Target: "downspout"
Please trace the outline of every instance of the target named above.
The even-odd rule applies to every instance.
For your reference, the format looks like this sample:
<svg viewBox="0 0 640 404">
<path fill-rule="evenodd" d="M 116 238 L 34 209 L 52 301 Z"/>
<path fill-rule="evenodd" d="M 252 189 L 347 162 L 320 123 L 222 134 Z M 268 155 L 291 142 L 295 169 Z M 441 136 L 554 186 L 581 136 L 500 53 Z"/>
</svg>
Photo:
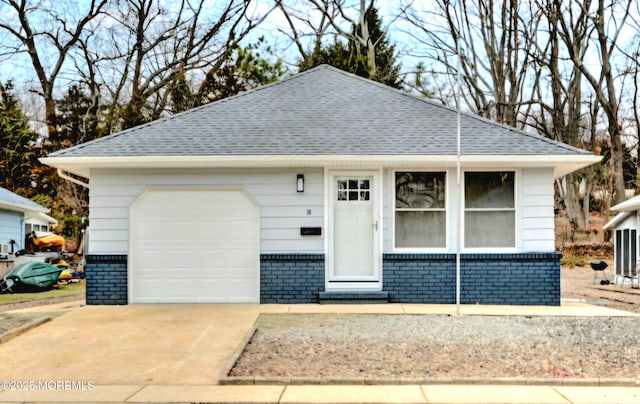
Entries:
<svg viewBox="0 0 640 404">
<path fill-rule="evenodd" d="M 68 181 L 86 188 L 89 188 L 89 179 L 82 177 L 75 178 L 66 173 L 65 171 L 58 167 L 57 172 L 58 176 L 63 179 Z M 81 178 L 84 180 L 77 179 Z"/>
<path fill-rule="evenodd" d="M 76 176 L 79 178 L 75 178 L 66 173 L 61 168 L 57 168 L 57 173 L 59 177 L 63 179 L 86 188 L 89 189 L 89 179 L 80 176 Z M 88 254 L 88 243 L 85 244 L 83 255 Z M 87 233 L 88 227 L 83 232 L 83 242 L 86 242 L 85 238 L 88 232 Z M 83 259 L 83 266 L 84 264 L 84 257 Z"/>
</svg>

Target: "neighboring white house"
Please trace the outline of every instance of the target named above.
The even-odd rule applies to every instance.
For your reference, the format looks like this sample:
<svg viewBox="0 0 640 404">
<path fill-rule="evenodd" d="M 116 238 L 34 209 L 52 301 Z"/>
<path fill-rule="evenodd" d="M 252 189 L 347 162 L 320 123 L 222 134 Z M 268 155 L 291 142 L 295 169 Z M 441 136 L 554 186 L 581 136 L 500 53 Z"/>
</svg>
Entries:
<svg viewBox="0 0 640 404">
<path fill-rule="evenodd" d="M 554 251 L 554 179 L 601 160 L 591 153 L 469 114 L 461 114 L 462 164 L 462 200 L 456 184 L 456 110 L 326 66 L 320 66 L 289 79 L 55 153 L 42 160 L 65 176 L 69 173 L 89 179 L 91 236 L 86 260 L 88 304 L 115 304 L 165 302 L 223 302 L 306 303 L 358 298 L 399 302 L 453 303 L 455 299 L 455 254 L 462 239 L 462 303 L 529 304 L 560 304 L 560 255 Z"/>
<path fill-rule="evenodd" d="M 603 227 L 606 230 L 610 230 L 614 232 L 614 255 L 615 259 L 614 268 L 614 283 L 619 283 L 630 282 L 633 286 L 637 280 L 632 279 L 638 277 L 637 265 L 639 261 L 638 256 L 638 229 L 640 222 L 640 196 L 636 196 L 612 207 L 611 210 L 619 213 Z"/>
<path fill-rule="evenodd" d="M 36 215 L 32 216 L 25 220 L 25 234 L 32 231 L 39 232 L 50 232 L 52 228 L 58 224 L 57 220 L 45 213 L 40 212 Z"/>
</svg>

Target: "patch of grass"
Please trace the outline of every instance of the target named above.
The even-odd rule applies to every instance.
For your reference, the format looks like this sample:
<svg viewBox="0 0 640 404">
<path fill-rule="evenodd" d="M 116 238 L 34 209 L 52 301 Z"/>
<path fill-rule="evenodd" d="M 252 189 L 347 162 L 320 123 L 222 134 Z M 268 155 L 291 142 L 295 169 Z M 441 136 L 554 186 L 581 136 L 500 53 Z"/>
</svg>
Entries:
<svg viewBox="0 0 640 404">
<path fill-rule="evenodd" d="M 75 295 L 81 295 L 85 293 L 86 284 L 84 280 L 79 281 L 81 282 L 59 285 L 52 289 L 40 292 L 5 294 L 0 295 L 0 304 L 14 303 L 32 300 L 39 300 L 56 297 L 63 297 Z"/>
<path fill-rule="evenodd" d="M 566 255 L 562 257 L 561 261 L 561 265 L 566 266 L 573 268 L 577 266 L 582 267 L 587 265 L 587 257 L 580 255 Z"/>
</svg>

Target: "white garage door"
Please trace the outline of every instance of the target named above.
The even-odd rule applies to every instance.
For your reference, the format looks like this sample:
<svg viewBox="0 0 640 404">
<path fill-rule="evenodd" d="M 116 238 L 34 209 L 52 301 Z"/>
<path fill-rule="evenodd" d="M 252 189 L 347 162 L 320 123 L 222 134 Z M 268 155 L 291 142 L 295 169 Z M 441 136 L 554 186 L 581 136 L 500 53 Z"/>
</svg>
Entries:
<svg viewBox="0 0 640 404">
<path fill-rule="evenodd" d="M 131 303 L 221 302 L 259 302 L 259 257 L 260 219 L 259 208 L 243 191 L 213 191 L 181 190 L 175 191 L 155 190 L 144 193 L 131 207 L 131 249 L 129 271 Z"/>
</svg>

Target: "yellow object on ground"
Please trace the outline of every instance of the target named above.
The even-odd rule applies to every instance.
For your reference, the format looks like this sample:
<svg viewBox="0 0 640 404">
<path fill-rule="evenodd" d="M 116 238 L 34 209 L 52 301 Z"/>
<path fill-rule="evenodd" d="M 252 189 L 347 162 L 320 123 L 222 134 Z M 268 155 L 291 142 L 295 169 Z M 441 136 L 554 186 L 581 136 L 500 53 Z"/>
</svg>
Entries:
<svg viewBox="0 0 640 404">
<path fill-rule="evenodd" d="M 38 235 L 33 240 L 34 243 L 39 250 L 56 247 L 60 249 L 63 249 L 65 245 L 65 241 L 64 237 L 51 233 L 46 233 L 48 234 Z"/>
<path fill-rule="evenodd" d="M 69 280 L 73 279 L 73 277 L 70 270 L 66 269 L 59 274 L 58 280 Z"/>
</svg>

